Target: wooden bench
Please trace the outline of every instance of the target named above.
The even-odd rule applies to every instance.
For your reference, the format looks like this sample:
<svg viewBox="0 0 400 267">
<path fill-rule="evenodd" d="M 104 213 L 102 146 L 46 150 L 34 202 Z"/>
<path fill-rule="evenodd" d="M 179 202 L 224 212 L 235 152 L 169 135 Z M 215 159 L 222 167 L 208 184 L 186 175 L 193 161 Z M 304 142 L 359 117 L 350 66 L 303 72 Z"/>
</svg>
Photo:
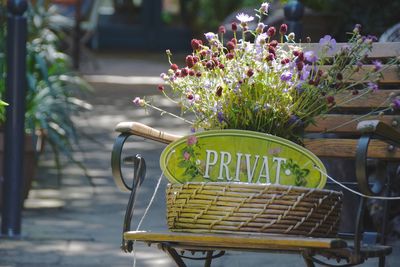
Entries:
<svg viewBox="0 0 400 267">
<path fill-rule="evenodd" d="M 123 162 L 121 155 L 125 142 L 129 136 L 134 135 L 167 144 L 181 137 L 163 132 L 137 122 L 122 122 L 116 126 L 116 131 L 120 133 L 115 142 L 112 154 L 112 168 L 114 179 L 121 190 L 131 191 L 124 222 L 122 241 L 122 249 L 126 252 L 131 252 L 134 240 L 156 245 L 167 253 L 176 262 L 177 266 L 186 266 L 183 259 L 194 257 L 179 253 L 180 251 L 203 252 L 205 262 L 205 266 L 210 266 L 212 259 L 222 256 L 226 250 L 234 250 L 264 252 L 276 251 L 281 252 L 293 252 L 300 253 L 308 266 L 312 266 L 316 263 L 321 263 L 327 266 L 352 266 L 360 264 L 370 258 L 379 258 L 379 266 L 385 266 L 385 257 L 391 253 L 392 248 L 385 245 L 384 231 L 375 235 L 379 238 L 379 243 L 368 241 L 370 234 L 364 233 L 363 220 L 366 210 L 367 198 L 360 196 L 357 210 L 350 211 L 355 214 L 353 233 L 341 234 L 334 238 L 314 238 L 298 236 L 266 234 L 218 234 L 204 233 L 200 234 L 167 232 L 138 232 L 130 230 L 134 202 L 136 192 L 145 178 L 146 169 L 144 159 L 139 155 L 134 156 L 129 159 L 133 165 L 134 180 L 132 186 L 128 185 L 122 176 L 121 169 Z M 395 164 L 400 158 L 400 133 L 397 129 L 400 125 L 400 117 L 393 112 L 380 113 L 384 106 L 388 106 L 393 99 L 400 94 L 400 80 L 396 67 L 386 69 L 378 91 L 364 95 L 360 92 L 360 97 L 353 101 L 339 105 L 333 112 L 318 119 L 316 124 L 307 128 L 304 143 L 305 147 L 321 158 L 347 159 L 354 159 L 355 177 L 353 181 L 342 181 L 345 185 L 358 191 L 365 195 L 391 195 L 390 180 L 395 178 L 387 172 L 387 164 Z M 371 60 L 380 58 L 384 63 L 386 58 L 400 55 L 400 43 L 376 43 L 370 56 Z M 322 262 L 322 258 L 317 256 L 322 256 L 328 259 L 335 259 L 342 262 L 338 265 Z M 361 116 L 372 110 L 376 111 L 374 116 Z M 362 71 L 369 71 L 373 66 L 365 66 Z M 383 219 L 383 226 L 387 221 L 387 211 Z M 371 164 L 373 164 L 373 171 L 374 175 L 370 175 Z M 335 190 L 341 190 L 336 185 Z M 383 205 L 387 209 L 389 205 Z"/>
</svg>

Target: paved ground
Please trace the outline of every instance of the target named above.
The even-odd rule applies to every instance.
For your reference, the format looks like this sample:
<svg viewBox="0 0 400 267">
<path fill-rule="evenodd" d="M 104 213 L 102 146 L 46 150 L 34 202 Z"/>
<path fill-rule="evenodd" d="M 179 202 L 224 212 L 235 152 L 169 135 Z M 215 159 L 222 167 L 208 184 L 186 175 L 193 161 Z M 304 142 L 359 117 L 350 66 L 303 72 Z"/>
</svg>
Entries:
<svg viewBox="0 0 400 267">
<path fill-rule="evenodd" d="M 89 75 L 102 75 L 101 77 L 91 76 L 86 78 L 103 83 L 93 83 L 95 93 L 88 98 L 94 109 L 83 116 L 75 118 L 81 130 L 83 153 L 75 153 L 87 166 L 96 186 L 92 188 L 78 167 L 71 165 L 65 166 L 64 177 L 58 182 L 54 169 L 50 168 L 52 156 L 45 154 L 41 160 L 35 188 L 31 192 L 23 214 L 23 236 L 18 240 L 0 239 L 0 267 L 15 267 L 32 266 L 36 267 L 57 266 L 81 266 L 85 267 L 120 266 L 133 266 L 133 255 L 125 254 L 119 250 L 121 229 L 124 211 L 128 195 L 118 191 L 112 180 L 109 161 L 113 140 L 116 135 L 112 130 L 117 122 L 125 120 L 136 120 L 158 128 L 175 132 L 185 133 L 187 128 L 179 121 L 165 117 L 161 117 L 156 113 L 147 114 L 142 110 L 135 108 L 130 101 L 136 96 L 157 94 L 156 86 L 147 84 L 157 82 L 157 76 L 167 68 L 165 57 L 160 55 L 101 54 L 98 60 L 99 70 L 83 67 L 83 73 Z M 215 261 L 214 267 L 225 266 L 284 266 L 303 265 L 302 260 L 298 255 L 269 254 L 245 254 L 236 252 Z M 135 147 L 141 150 L 147 160 L 148 176 L 139 195 L 140 203 L 137 208 L 140 217 L 143 212 L 160 174 L 157 157 L 161 147 L 153 143 L 137 143 Z M 166 183 L 164 179 L 162 186 L 142 228 L 144 230 L 165 230 L 165 202 L 163 193 Z M 168 257 L 156 249 L 138 245 L 136 254 L 138 267 L 166 266 L 174 266 Z M 400 259 L 400 246 L 396 244 L 394 253 L 389 258 L 388 266 L 397 266 Z M 164 107 L 173 110 L 168 103 L 155 96 L 155 101 L 159 100 Z M 115 80 L 119 77 L 104 75 L 138 76 L 142 78 L 128 77 Z M 376 266 L 376 261 L 372 261 L 363 266 Z M 188 266 L 202 266 L 198 263 L 192 263 Z M 94 141 L 86 137 L 91 136 Z"/>
</svg>

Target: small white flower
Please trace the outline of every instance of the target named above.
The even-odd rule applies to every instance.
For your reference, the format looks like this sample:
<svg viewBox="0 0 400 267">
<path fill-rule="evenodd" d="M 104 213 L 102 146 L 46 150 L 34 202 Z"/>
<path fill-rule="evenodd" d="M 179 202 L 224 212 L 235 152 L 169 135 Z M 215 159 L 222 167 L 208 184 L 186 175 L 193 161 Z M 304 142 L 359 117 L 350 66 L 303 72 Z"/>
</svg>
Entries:
<svg viewBox="0 0 400 267">
<path fill-rule="evenodd" d="M 264 3 L 262 3 L 260 9 L 260 11 L 264 13 L 268 13 L 269 9 L 269 6 L 270 4 L 266 2 Z"/>
<path fill-rule="evenodd" d="M 264 45 L 266 42 L 267 37 L 268 39 L 268 35 L 265 33 L 261 33 L 263 34 L 258 35 L 255 42 L 258 45 Z"/>
<path fill-rule="evenodd" d="M 201 164 L 201 160 L 197 159 L 196 161 L 196 165 L 200 165 Z"/>
<path fill-rule="evenodd" d="M 291 175 L 291 172 L 288 168 L 286 171 L 285 169 L 285 173 L 287 176 Z"/>
<path fill-rule="evenodd" d="M 254 20 L 254 17 L 243 13 L 239 13 L 236 17 L 241 23 L 246 23 L 250 22 Z"/>
</svg>

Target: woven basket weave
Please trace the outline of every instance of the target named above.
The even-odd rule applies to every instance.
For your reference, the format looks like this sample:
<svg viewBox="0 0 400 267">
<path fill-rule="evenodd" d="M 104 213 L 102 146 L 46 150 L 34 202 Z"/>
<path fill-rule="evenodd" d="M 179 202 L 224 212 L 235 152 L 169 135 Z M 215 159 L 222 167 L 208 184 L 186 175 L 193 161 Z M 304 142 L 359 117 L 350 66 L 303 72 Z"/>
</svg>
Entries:
<svg viewBox="0 0 400 267">
<path fill-rule="evenodd" d="M 169 184 L 167 188 L 167 216 L 168 226 L 171 231 L 202 232 L 247 232 L 286 234 L 320 237 L 320 236 L 329 237 L 337 234 L 342 204 L 342 193 L 334 191 L 290 186 L 237 183 L 224 183 L 201 183 Z"/>
</svg>

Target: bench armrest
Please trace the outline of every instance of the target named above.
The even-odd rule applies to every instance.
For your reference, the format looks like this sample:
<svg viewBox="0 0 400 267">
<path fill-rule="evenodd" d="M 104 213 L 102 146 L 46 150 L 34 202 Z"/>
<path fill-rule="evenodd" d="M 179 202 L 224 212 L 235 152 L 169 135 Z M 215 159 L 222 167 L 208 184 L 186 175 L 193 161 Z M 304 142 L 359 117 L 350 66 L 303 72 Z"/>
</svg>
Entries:
<svg viewBox="0 0 400 267">
<path fill-rule="evenodd" d="M 357 130 L 364 134 L 374 134 L 379 136 L 393 143 L 396 145 L 400 146 L 400 132 L 393 127 L 379 120 L 366 120 L 368 121 L 363 121 L 357 124 Z"/>
<path fill-rule="evenodd" d="M 357 128 L 362 134 L 358 142 L 356 154 L 356 174 L 359 190 L 366 195 L 380 195 L 386 187 L 389 178 L 386 172 L 386 162 L 382 161 L 376 162 L 374 178 L 370 182 L 369 180 L 370 176 L 368 170 L 368 148 L 370 141 L 373 136 L 376 136 L 387 142 L 396 146 L 400 146 L 400 132 L 391 126 L 379 120 L 369 120 L 358 123 Z"/>
<path fill-rule="evenodd" d="M 118 132 L 138 136 L 157 141 L 163 143 L 167 144 L 172 142 L 182 137 L 178 135 L 175 135 L 164 132 L 158 130 L 141 123 L 135 122 L 120 122 L 114 129 Z"/>
</svg>

